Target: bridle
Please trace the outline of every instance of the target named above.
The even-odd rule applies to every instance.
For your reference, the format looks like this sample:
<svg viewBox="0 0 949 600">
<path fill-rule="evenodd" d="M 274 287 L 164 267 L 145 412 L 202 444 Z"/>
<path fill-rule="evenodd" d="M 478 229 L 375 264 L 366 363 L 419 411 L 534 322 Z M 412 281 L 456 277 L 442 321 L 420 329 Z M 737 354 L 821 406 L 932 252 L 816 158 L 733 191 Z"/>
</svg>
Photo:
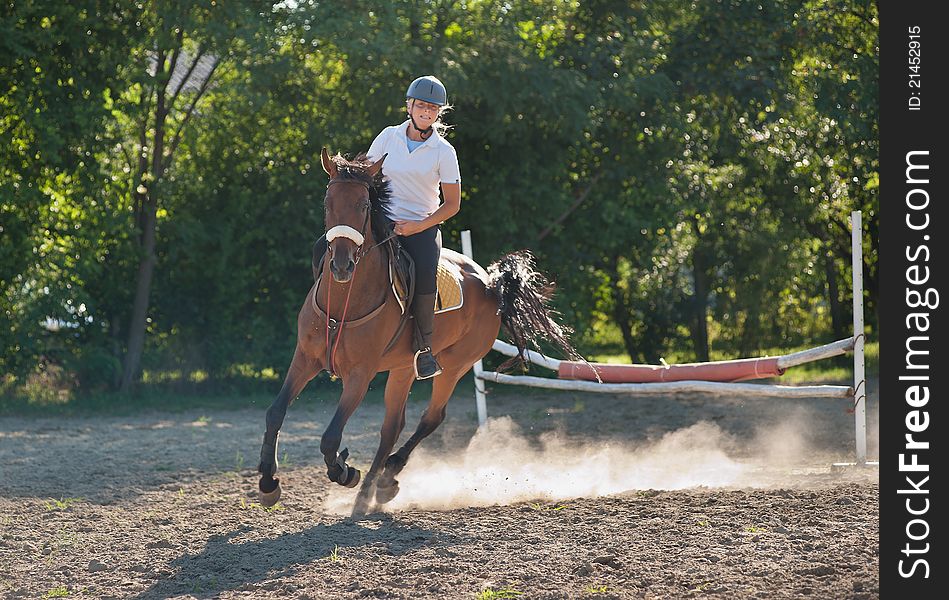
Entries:
<svg viewBox="0 0 949 600">
<path fill-rule="evenodd" d="M 367 249 L 363 248 L 365 241 L 365 234 L 370 222 L 371 208 L 371 198 L 374 188 L 367 182 L 357 179 L 345 179 L 333 178 L 327 183 L 327 188 L 336 183 L 356 183 L 364 186 L 367 190 L 368 194 L 361 206 L 367 213 L 360 232 L 348 225 L 337 225 L 326 231 L 325 236 L 327 243 L 327 252 L 332 253 L 329 245 L 334 239 L 342 237 L 353 241 L 357 246 L 353 261 L 357 266 L 361 259 L 374 249 L 390 240 L 397 235 L 393 232 L 386 238 Z"/>
</svg>

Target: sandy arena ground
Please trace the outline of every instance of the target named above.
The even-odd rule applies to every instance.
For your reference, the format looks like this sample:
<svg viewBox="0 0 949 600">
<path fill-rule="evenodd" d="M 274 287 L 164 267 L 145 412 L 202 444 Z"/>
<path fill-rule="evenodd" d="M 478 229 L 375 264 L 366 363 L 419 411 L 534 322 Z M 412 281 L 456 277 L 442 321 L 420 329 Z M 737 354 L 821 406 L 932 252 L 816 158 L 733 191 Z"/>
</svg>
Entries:
<svg viewBox="0 0 949 600">
<path fill-rule="evenodd" d="M 278 450 L 284 498 L 270 511 L 257 504 L 255 471 L 266 409 L 141 415 L 128 418 L 0 418 L 0 597 L 13 598 L 76 596 L 99 598 L 668 598 L 873 598 L 878 596 L 878 473 L 874 468 L 831 473 L 831 462 L 853 460 L 853 419 L 846 401 L 712 398 L 704 395 L 637 398 L 495 387 L 489 398 L 490 428 L 477 432 L 470 380 L 464 380 L 452 401 L 446 423 L 417 450 L 400 478 L 402 493 L 382 511 L 354 521 L 348 514 L 355 492 L 328 482 L 318 447 L 337 400 L 308 389 L 290 410 Z M 351 420 L 343 437 L 355 466 L 367 468 L 377 444 L 383 406 L 366 402 Z M 870 457 L 877 457 L 877 391 L 870 382 Z M 411 396 L 404 442 L 424 408 L 423 386 Z"/>
</svg>

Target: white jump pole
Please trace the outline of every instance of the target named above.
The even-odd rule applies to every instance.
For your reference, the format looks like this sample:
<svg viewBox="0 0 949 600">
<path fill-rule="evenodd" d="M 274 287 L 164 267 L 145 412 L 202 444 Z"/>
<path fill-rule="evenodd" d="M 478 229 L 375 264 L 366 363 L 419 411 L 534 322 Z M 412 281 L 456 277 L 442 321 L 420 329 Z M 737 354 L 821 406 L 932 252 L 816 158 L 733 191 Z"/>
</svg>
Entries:
<svg viewBox="0 0 949 600">
<path fill-rule="evenodd" d="M 856 462 L 859 466 L 867 463 L 867 444 L 866 440 L 867 430 L 866 407 L 867 389 L 865 373 L 865 350 L 863 294 L 863 285 L 862 270 L 863 266 L 862 249 L 862 215 L 860 211 L 852 211 L 851 215 L 852 237 L 852 273 L 853 295 L 853 328 L 855 341 L 854 348 L 854 399 Z"/>
<path fill-rule="evenodd" d="M 482 361 L 480 358 L 473 366 L 476 399 L 479 427 L 485 426 L 487 420 L 487 416 L 485 386 L 484 380 L 482 379 L 483 367 Z M 474 261 L 470 230 L 463 230 L 461 234 L 463 254 Z"/>
</svg>

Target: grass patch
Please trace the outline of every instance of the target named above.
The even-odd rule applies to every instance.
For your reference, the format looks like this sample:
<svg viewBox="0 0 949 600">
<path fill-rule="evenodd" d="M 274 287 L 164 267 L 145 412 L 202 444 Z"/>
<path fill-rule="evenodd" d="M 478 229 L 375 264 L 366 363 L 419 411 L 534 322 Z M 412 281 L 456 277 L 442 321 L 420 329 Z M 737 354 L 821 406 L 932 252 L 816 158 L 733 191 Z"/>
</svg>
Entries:
<svg viewBox="0 0 949 600">
<path fill-rule="evenodd" d="M 752 525 L 753 526 L 748 526 L 744 528 L 744 531 L 751 533 L 762 533 L 767 531 L 765 528 L 759 527 Z"/>
<path fill-rule="evenodd" d="M 528 503 L 530 508 L 536 511 L 558 511 L 563 510 L 568 508 L 568 506 L 564 504 L 552 504 L 546 505 L 542 503 L 534 502 L 536 503 Z"/>
<path fill-rule="evenodd" d="M 244 457 L 241 451 L 239 449 L 236 451 L 235 462 L 235 471 L 239 472 L 243 469 L 244 465 Z"/>
<path fill-rule="evenodd" d="M 494 590 L 490 588 L 486 588 L 479 593 L 476 597 L 477 600 L 494 600 L 516 598 L 524 594 L 520 592 L 512 588 L 506 588 L 498 590 Z"/>
<path fill-rule="evenodd" d="M 270 507 L 266 507 L 257 502 L 252 502 L 248 503 L 246 499 L 242 497 L 240 500 L 240 508 L 243 510 L 261 510 L 268 513 L 279 512 L 285 510 L 284 506 L 279 502 Z"/>
<path fill-rule="evenodd" d="M 82 501 L 82 498 L 60 498 L 59 500 L 51 499 L 45 502 L 46 511 L 65 511 L 74 503 Z"/>
<path fill-rule="evenodd" d="M 58 586 L 47 591 L 42 597 L 42 598 L 46 599 L 51 598 L 55 598 L 68 597 L 70 593 L 66 586 Z"/>
</svg>

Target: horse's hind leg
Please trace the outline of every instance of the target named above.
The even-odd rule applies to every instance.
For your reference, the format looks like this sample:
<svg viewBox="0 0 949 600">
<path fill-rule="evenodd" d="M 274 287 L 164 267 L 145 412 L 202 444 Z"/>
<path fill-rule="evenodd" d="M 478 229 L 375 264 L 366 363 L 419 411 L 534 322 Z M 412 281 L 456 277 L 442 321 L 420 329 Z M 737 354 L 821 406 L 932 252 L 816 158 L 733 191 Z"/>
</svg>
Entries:
<svg viewBox="0 0 949 600">
<path fill-rule="evenodd" d="M 396 371 L 390 371 L 385 390 L 385 415 L 381 431 L 380 444 L 368 473 L 364 476 L 362 486 L 357 496 L 353 512 L 354 516 L 364 514 L 368 511 L 375 489 L 375 482 L 405 425 L 405 408 L 408 395 L 415 378 L 414 370 L 409 368 Z"/>
<path fill-rule="evenodd" d="M 322 368 L 320 361 L 309 357 L 297 346 L 294 356 L 280 392 L 266 413 L 266 430 L 263 441 L 258 469 L 261 474 L 259 488 L 261 504 L 272 507 L 278 501 L 280 494 L 279 480 L 274 477 L 277 471 L 277 438 L 289 406 L 307 384 Z"/>
<path fill-rule="evenodd" d="M 386 461 L 384 470 L 377 483 L 376 500 L 380 505 L 390 501 L 398 494 L 399 488 L 398 482 L 395 478 L 402 470 L 406 464 L 410 454 L 422 440 L 436 430 L 445 418 L 447 404 L 458 381 L 469 367 L 457 368 L 451 369 L 446 368 L 442 374 L 434 378 L 432 396 L 428 406 L 422 416 L 416 430 L 410 438 L 396 453 L 389 456 Z"/>
</svg>

